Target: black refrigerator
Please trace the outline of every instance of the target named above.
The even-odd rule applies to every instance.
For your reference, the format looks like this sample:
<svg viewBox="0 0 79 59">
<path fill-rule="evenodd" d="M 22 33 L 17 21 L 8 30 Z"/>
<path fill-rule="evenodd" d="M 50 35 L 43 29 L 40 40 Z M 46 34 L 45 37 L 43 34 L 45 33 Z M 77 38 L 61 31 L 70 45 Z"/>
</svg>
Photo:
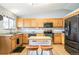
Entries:
<svg viewBox="0 0 79 59">
<path fill-rule="evenodd" d="M 75 15 L 75 16 L 70 17 L 65 20 L 65 50 L 71 54 L 72 55 L 78 55 L 79 53 L 79 15 Z"/>
</svg>

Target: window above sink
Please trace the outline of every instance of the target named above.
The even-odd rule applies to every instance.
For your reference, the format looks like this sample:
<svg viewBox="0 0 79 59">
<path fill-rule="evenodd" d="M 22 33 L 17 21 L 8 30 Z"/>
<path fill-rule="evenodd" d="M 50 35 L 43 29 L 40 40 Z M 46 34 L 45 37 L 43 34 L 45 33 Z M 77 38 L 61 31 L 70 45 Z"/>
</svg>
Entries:
<svg viewBox="0 0 79 59">
<path fill-rule="evenodd" d="M 4 16 L 3 19 L 3 29 L 15 29 L 16 27 L 16 23 L 14 19 Z"/>
</svg>

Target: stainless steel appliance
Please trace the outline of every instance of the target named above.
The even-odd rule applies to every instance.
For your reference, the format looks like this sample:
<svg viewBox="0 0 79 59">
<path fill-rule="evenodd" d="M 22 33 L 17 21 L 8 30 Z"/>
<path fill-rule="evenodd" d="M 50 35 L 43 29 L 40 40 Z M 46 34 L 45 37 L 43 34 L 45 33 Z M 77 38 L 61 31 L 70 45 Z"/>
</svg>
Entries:
<svg viewBox="0 0 79 59">
<path fill-rule="evenodd" d="M 44 23 L 44 28 L 52 28 L 53 27 L 53 23 Z"/>
<path fill-rule="evenodd" d="M 45 30 L 44 31 L 44 35 L 47 36 L 48 36 L 52 38 L 52 43 L 54 40 L 53 39 L 54 35 L 52 31 L 53 25 L 53 23 L 44 23 L 44 28 L 48 28 Z"/>
<path fill-rule="evenodd" d="M 73 16 L 69 18 L 68 17 L 65 21 L 65 46 L 66 52 L 67 50 L 70 54 L 74 55 L 79 54 L 79 15 L 74 15 L 76 16 Z"/>
</svg>

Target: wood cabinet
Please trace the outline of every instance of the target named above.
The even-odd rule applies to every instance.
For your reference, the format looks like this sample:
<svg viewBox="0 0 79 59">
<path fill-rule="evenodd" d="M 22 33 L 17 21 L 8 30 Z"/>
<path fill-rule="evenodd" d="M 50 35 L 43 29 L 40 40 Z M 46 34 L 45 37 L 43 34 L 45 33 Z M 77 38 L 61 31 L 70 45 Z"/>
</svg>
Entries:
<svg viewBox="0 0 79 59">
<path fill-rule="evenodd" d="M 11 39 L 11 45 L 13 51 L 17 46 L 16 43 L 16 36 L 13 36 L 9 39 Z"/>
<path fill-rule="evenodd" d="M 37 19 L 37 23 L 38 27 L 43 27 L 44 21 L 43 19 Z"/>
<path fill-rule="evenodd" d="M 23 44 L 25 44 L 29 43 L 28 36 L 28 34 L 23 34 Z"/>
<path fill-rule="evenodd" d="M 23 42 L 22 38 L 23 40 L 23 34 L 19 34 L 20 44 L 21 46 Z"/>
<path fill-rule="evenodd" d="M 65 42 L 65 40 L 64 42 L 65 38 L 65 34 L 63 32 L 62 35 L 62 43 L 64 46 Z"/>
<path fill-rule="evenodd" d="M 0 54 L 8 54 L 12 52 L 14 48 L 15 50 L 16 46 L 16 45 L 14 37 L 10 36 L 0 36 Z"/>
<path fill-rule="evenodd" d="M 23 18 L 18 18 L 16 21 L 16 26 L 19 27 L 19 28 L 24 26 L 24 22 L 23 24 L 24 20 Z"/>
<path fill-rule="evenodd" d="M 35 19 L 32 19 L 31 22 L 31 26 L 29 27 L 37 27 L 36 24 L 37 23 Z"/>
<path fill-rule="evenodd" d="M 39 21 L 36 19 L 32 19 L 31 26 L 31 27 L 38 28 L 39 26 Z"/>
<path fill-rule="evenodd" d="M 43 27 L 44 23 L 48 23 L 46 22 L 50 23 L 49 22 L 53 23 L 53 27 L 56 28 L 63 28 L 64 26 L 64 22 L 63 18 L 18 18 L 16 24 L 17 22 L 17 27 L 38 27 L 36 28 L 41 27 Z"/>
<path fill-rule="evenodd" d="M 54 36 L 54 43 L 60 44 L 61 43 L 62 43 L 63 36 L 62 33 L 55 33 Z"/>
<path fill-rule="evenodd" d="M 14 49 L 22 44 L 22 34 L 16 34 L 18 35 L 6 36 L 0 36 L 0 54 L 7 54 L 11 53 Z M 17 38 L 19 38 L 19 44 L 17 44 Z"/>
<path fill-rule="evenodd" d="M 29 19 L 24 19 L 24 27 L 31 27 L 31 21 L 33 20 Z"/>
<path fill-rule="evenodd" d="M 53 19 L 53 24 L 54 28 L 63 28 L 64 26 L 64 20 L 62 19 L 55 19 L 54 21 Z"/>
</svg>

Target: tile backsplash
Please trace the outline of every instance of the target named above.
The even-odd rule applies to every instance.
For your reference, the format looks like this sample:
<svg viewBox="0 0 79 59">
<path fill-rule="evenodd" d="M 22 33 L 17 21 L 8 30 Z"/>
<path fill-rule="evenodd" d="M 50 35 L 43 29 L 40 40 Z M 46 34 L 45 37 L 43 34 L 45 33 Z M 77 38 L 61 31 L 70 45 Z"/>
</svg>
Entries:
<svg viewBox="0 0 79 59">
<path fill-rule="evenodd" d="M 26 33 L 43 33 L 44 31 L 44 29 L 34 28 L 23 28 L 19 29 L 19 32 Z"/>
<path fill-rule="evenodd" d="M 18 30 L 19 32 L 26 33 L 44 33 L 45 30 L 52 30 L 53 33 L 58 33 L 59 32 L 60 33 L 64 31 L 64 28 L 22 28 Z"/>
</svg>

